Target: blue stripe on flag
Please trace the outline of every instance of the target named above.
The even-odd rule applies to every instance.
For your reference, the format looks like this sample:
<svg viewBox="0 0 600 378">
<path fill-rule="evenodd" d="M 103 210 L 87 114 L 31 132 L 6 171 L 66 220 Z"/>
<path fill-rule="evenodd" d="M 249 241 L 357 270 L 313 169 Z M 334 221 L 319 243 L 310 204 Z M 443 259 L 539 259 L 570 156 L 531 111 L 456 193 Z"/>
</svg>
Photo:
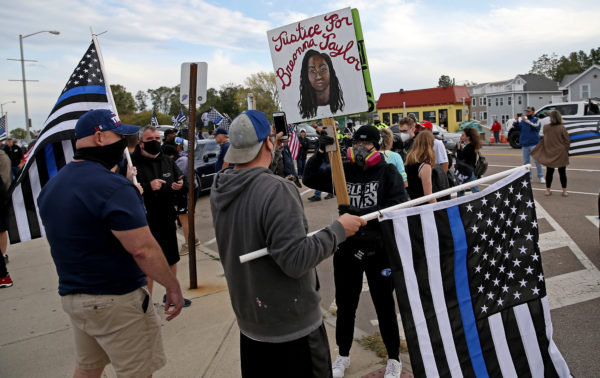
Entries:
<svg viewBox="0 0 600 378">
<path fill-rule="evenodd" d="M 458 206 L 454 206 L 447 209 L 450 227 L 454 243 L 454 258 L 455 282 L 460 311 L 468 349 L 474 371 L 477 377 L 488 377 L 487 367 L 483 358 L 479 337 L 472 305 L 470 292 L 466 258 L 468 249 L 464 227 L 459 211 Z"/>
<path fill-rule="evenodd" d="M 86 86 L 81 86 L 73 88 L 67 91 L 60 96 L 56 103 L 57 104 L 63 101 L 63 100 L 72 96 L 84 94 L 106 94 L 106 87 L 99 85 L 90 85 Z"/>
<path fill-rule="evenodd" d="M 575 140 L 590 137 L 600 137 L 600 133 L 597 133 L 591 132 L 589 133 L 581 134 L 573 136 L 570 136 L 570 140 Z"/>
<path fill-rule="evenodd" d="M 50 179 L 55 175 L 57 174 L 58 170 L 52 144 L 47 144 L 44 148 L 45 157 L 47 170 L 49 179 Z"/>
</svg>

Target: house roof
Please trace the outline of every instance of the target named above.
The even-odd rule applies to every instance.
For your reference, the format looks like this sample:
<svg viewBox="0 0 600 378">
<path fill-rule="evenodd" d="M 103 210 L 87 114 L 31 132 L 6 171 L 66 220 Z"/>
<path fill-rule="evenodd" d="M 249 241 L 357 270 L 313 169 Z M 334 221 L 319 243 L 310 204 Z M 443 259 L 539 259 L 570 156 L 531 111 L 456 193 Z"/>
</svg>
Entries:
<svg viewBox="0 0 600 378">
<path fill-rule="evenodd" d="M 449 86 L 444 88 L 440 88 L 442 87 L 398 92 L 382 93 L 377 102 L 377 108 L 380 109 L 402 107 L 404 101 L 407 107 L 450 104 L 462 104 L 462 98 L 464 98 L 466 103 L 470 102 L 470 96 L 466 86 Z"/>
<path fill-rule="evenodd" d="M 524 91 L 528 92 L 535 91 L 558 91 L 558 87 L 556 82 L 542 75 L 534 74 L 522 74 L 518 77 L 520 77 L 527 82 L 524 86 Z"/>
<path fill-rule="evenodd" d="M 594 64 L 587 69 L 583 72 L 579 74 L 575 74 L 567 75 L 564 77 L 559 89 L 563 90 L 570 86 L 571 84 L 577 80 L 582 76 L 586 74 L 590 71 L 594 69 L 596 69 L 600 70 L 600 65 L 598 65 Z"/>
</svg>

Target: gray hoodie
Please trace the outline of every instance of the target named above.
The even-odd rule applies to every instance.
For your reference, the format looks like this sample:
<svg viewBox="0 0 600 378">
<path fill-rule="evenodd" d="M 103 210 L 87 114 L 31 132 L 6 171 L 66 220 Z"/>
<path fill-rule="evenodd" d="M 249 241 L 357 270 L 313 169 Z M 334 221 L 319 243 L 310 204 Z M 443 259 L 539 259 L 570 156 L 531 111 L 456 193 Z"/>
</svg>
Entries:
<svg viewBox="0 0 600 378">
<path fill-rule="evenodd" d="M 336 220 L 325 229 L 312 236 L 307 236 L 307 224 L 300 195 L 293 183 L 274 175 L 266 168 L 256 167 L 240 170 L 226 169 L 216 175 L 211 191 L 211 208 L 219 253 L 228 284 L 231 301 L 241 332 L 248 337 L 258 341 L 280 343 L 298 339 L 309 334 L 322 324 L 322 319 L 315 267 L 323 260 L 332 255 L 345 239 L 345 232 L 341 223 Z M 243 264 L 239 260 L 240 255 L 268 247 L 269 255 Z"/>
</svg>

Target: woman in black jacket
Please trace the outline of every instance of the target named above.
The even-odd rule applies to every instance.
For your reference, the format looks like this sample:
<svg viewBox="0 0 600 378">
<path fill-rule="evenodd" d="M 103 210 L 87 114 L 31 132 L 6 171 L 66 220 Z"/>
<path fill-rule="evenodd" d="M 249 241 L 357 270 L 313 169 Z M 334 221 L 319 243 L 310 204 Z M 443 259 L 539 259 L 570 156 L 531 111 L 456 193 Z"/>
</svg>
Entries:
<svg viewBox="0 0 600 378">
<path fill-rule="evenodd" d="M 457 172 L 457 178 L 460 184 L 476 180 L 477 178 L 474 172 L 477 159 L 477 154 L 481 148 L 481 143 L 479 133 L 473 128 L 468 127 L 464 129 L 460 139 L 457 145 L 457 162 L 455 168 Z M 479 186 L 475 186 L 471 188 L 471 193 L 479 192 Z M 458 197 L 464 195 L 464 191 L 462 191 L 457 193 Z"/>
<path fill-rule="evenodd" d="M 388 354 L 387 370 L 394 376 L 399 376 L 401 369 L 399 354 L 400 340 L 392 285 L 390 265 L 382 243 L 382 237 L 378 220 L 371 220 L 354 235 L 341 244 L 334 256 L 334 279 L 336 290 L 335 296 L 337 305 L 336 342 L 339 348 L 339 354 L 333 366 L 333 377 L 342 377 L 350 362 L 349 354 L 353 338 L 355 317 L 360 295 L 362 290 L 363 272 L 367 276 L 370 292 L 378 317 L 380 331 Z M 347 212 L 357 215 L 363 215 L 407 201 L 402 178 L 394 165 L 387 164 L 379 152 L 380 132 L 373 126 L 363 126 L 354 133 L 352 148 L 348 149 L 349 162 L 343 163 L 350 205 L 345 207 L 340 206 L 340 212 Z M 325 145 L 333 143 L 333 138 L 321 136 L 319 150 L 310 158 L 304 170 L 303 183 L 311 188 L 331 193 L 333 191 L 330 166 L 322 164 L 325 158 Z"/>
</svg>

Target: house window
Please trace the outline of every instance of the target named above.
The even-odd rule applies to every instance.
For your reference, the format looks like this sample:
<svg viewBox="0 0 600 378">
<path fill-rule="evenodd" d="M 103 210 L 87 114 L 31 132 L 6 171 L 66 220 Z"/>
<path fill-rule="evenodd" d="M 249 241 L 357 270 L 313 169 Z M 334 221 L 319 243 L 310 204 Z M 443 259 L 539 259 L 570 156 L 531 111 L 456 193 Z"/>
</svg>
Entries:
<svg viewBox="0 0 600 378">
<path fill-rule="evenodd" d="M 495 106 L 498 106 L 498 98 L 495 98 Z"/>
<path fill-rule="evenodd" d="M 491 107 L 491 100 L 489 97 L 487 100 L 487 105 Z"/>
<path fill-rule="evenodd" d="M 507 99 L 507 103 L 508 105 L 512 105 L 512 96 L 508 96 Z"/>
<path fill-rule="evenodd" d="M 484 98 L 480 97 L 479 100 L 479 105 L 482 106 L 483 106 L 483 102 Z"/>
<path fill-rule="evenodd" d="M 475 112 L 472 113 L 473 120 L 477 120 L 477 113 Z"/>
<path fill-rule="evenodd" d="M 383 123 L 386 123 L 384 124 L 389 125 L 390 123 L 389 124 L 390 118 L 390 114 L 389 112 L 385 112 L 384 114 L 383 112 Z"/>
<path fill-rule="evenodd" d="M 476 106 L 477 102 L 476 103 L 476 99 L 474 96 L 472 99 L 472 106 Z"/>
<path fill-rule="evenodd" d="M 521 105 L 522 103 L 522 96 L 519 95 L 518 98 L 518 104 Z"/>
<path fill-rule="evenodd" d="M 462 122 L 462 110 L 460 109 L 456 109 L 456 121 L 458 122 Z"/>
<path fill-rule="evenodd" d="M 584 100 L 589 99 L 590 95 L 590 85 L 588 84 L 582 84 L 580 88 L 581 88 L 581 99 Z"/>
<path fill-rule="evenodd" d="M 503 97 L 500 97 L 500 106 L 503 106 Z"/>
<path fill-rule="evenodd" d="M 479 118 L 480 120 L 484 120 L 483 116 L 484 112 L 482 110 L 479 114 Z"/>
<path fill-rule="evenodd" d="M 423 111 L 423 120 L 426 120 L 433 123 L 436 123 L 436 111 Z"/>
<path fill-rule="evenodd" d="M 487 120 L 487 112 L 483 112 L 483 119 L 482 117 L 483 120 Z"/>
</svg>

